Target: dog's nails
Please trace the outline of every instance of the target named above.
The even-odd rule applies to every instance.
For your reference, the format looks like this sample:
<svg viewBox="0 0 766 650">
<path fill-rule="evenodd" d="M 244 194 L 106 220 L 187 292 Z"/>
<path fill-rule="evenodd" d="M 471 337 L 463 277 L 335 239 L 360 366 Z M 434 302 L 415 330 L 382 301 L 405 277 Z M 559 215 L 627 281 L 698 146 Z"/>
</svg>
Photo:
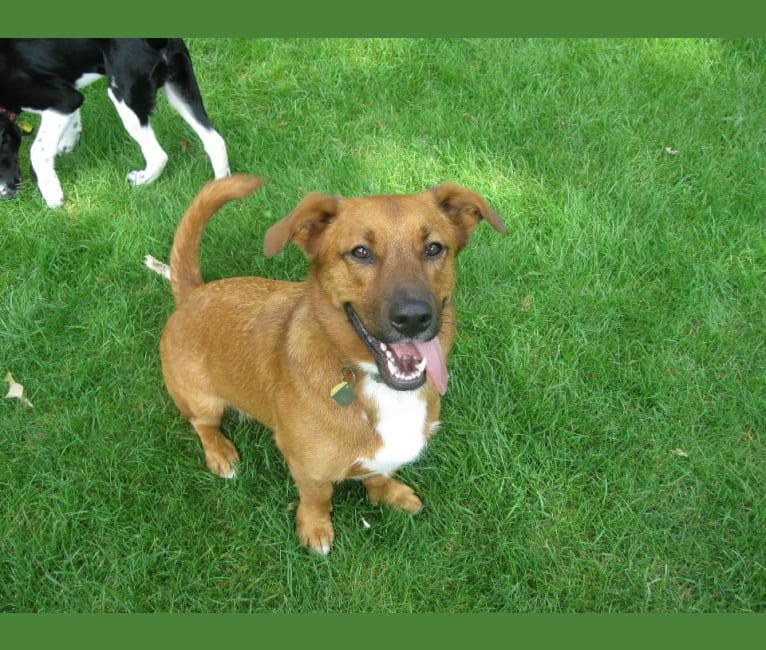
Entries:
<svg viewBox="0 0 766 650">
<path fill-rule="evenodd" d="M 331 549 L 331 545 L 322 542 L 320 546 L 320 548 L 316 549 L 318 553 L 322 555 L 328 555 Z"/>
</svg>

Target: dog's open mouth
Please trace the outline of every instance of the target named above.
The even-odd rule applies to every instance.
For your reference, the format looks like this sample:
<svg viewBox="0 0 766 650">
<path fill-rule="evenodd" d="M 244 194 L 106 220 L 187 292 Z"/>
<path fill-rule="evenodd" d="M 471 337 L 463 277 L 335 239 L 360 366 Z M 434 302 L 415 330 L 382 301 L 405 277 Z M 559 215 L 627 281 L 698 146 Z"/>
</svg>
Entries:
<svg viewBox="0 0 766 650">
<path fill-rule="evenodd" d="M 345 308 L 347 316 L 352 326 L 373 354 L 381 380 L 388 386 L 396 390 L 406 391 L 418 388 L 424 384 L 427 377 L 430 377 L 441 394 L 445 394 L 448 376 L 443 352 L 438 337 L 425 342 L 413 341 L 384 343 L 370 334 L 350 304 L 346 304 Z"/>
</svg>

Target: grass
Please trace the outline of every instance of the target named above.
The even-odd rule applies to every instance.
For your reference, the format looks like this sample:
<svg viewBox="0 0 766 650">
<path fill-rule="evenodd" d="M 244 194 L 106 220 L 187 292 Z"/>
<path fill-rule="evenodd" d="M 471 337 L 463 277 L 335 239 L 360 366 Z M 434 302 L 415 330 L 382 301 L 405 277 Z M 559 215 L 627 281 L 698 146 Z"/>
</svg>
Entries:
<svg viewBox="0 0 766 650">
<path fill-rule="evenodd" d="M 400 472 L 426 502 L 418 518 L 369 505 L 358 483 L 339 485 L 334 499 L 337 543 L 329 557 L 315 557 L 300 547 L 292 532 L 296 490 L 267 430 L 231 416 L 225 426 L 244 456 L 239 479 L 226 483 L 207 472 L 196 435 L 176 411 L 162 384 L 156 344 L 173 302 L 167 285 L 141 266 L 145 254 L 166 258 L 176 223 L 191 198 L 212 172 L 199 142 L 163 101 L 153 123 L 171 158 L 164 175 L 152 186 L 129 189 L 123 176 L 142 162 L 99 84 L 86 89 L 83 137 L 77 151 L 57 163 L 68 202 L 63 210 L 46 210 L 31 179 L 17 198 L 0 206 L 0 367 L 26 386 L 33 408 L 1 399 L 0 610 L 7 612 L 763 612 L 766 608 L 766 468 L 765 181 L 764 41 L 684 40 L 189 40 L 209 114 L 229 144 L 232 168 L 271 179 L 254 199 L 222 210 L 207 231 L 201 255 L 207 279 L 247 273 L 300 280 L 307 266 L 296 248 L 268 261 L 260 254 L 264 231 L 311 190 L 342 193 L 414 192 L 448 179 L 482 192 L 509 225 L 505 238 L 483 225 L 460 258 L 459 325 L 441 431 L 418 462 Z M 28 139 L 21 162 L 29 180 Z"/>
</svg>

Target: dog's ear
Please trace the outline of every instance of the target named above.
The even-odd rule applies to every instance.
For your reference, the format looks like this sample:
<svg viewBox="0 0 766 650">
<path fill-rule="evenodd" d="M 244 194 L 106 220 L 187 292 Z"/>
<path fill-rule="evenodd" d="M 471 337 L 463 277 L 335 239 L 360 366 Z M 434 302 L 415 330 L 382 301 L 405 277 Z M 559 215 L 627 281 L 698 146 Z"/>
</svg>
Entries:
<svg viewBox="0 0 766 650">
<path fill-rule="evenodd" d="M 282 250 L 292 240 L 311 260 L 319 249 L 322 235 L 326 227 L 337 215 L 339 198 L 316 192 L 307 194 L 291 213 L 270 227 L 266 233 L 264 241 L 264 253 L 266 257 L 272 257 Z"/>
<path fill-rule="evenodd" d="M 498 214 L 490 208 L 485 199 L 474 191 L 452 183 L 443 183 L 429 190 L 434 197 L 439 208 L 454 224 L 460 236 L 460 249 L 467 243 L 471 233 L 481 219 L 485 220 L 496 230 L 501 233 L 506 233 L 506 228 Z"/>
</svg>

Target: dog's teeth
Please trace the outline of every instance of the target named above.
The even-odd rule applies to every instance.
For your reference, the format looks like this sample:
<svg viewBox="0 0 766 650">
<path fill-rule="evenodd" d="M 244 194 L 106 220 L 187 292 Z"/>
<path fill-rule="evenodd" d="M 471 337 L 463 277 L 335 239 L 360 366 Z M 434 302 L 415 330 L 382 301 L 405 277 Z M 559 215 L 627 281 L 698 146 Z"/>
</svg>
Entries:
<svg viewBox="0 0 766 650">
<path fill-rule="evenodd" d="M 382 342 L 379 342 L 379 347 L 382 353 L 388 353 L 388 349 L 386 345 Z"/>
<path fill-rule="evenodd" d="M 391 354 L 387 354 L 387 367 L 390 374 L 395 380 L 404 382 L 414 380 L 421 376 L 426 368 L 427 362 L 424 358 L 418 361 L 413 370 L 409 371 L 403 370 L 396 362 L 395 356 Z"/>
</svg>

